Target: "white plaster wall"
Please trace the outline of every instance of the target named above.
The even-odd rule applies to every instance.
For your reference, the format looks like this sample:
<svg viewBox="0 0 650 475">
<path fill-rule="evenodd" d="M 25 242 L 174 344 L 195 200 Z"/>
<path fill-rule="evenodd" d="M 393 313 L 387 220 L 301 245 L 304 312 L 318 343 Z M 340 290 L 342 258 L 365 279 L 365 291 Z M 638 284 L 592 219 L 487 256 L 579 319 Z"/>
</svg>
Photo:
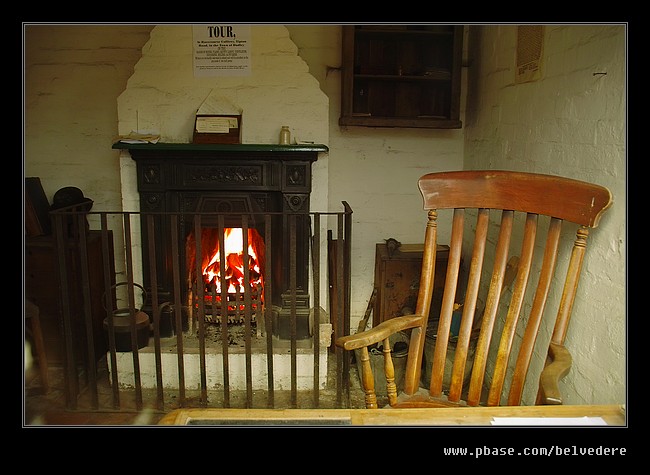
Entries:
<svg viewBox="0 0 650 475">
<path fill-rule="evenodd" d="M 119 166 L 111 146 L 116 133 L 117 113 L 115 99 L 123 90 L 137 60 L 141 54 L 141 47 L 148 36 L 149 28 L 125 26 L 93 26 L 27 25 L 24 30 L 24 176 L 39 176 L 50 203 L 56 190 L 65 186 L 79 186 L 98 208 L 111 209 L 120 201 Z"/>
<path fill-rule="evenodd" d="M 151 28 L 146 26 L 46 25 L 25 25 L 24 40 L 23 175 L 39 177 L 48 201 L 52 203 L 54 194 L 62 187 L 75 186 L 81 189 L 87 197 L 94 201 L 93 210 L 121 210 L 121 193 L 119 163 L 116 152 L 111 149 L 117 130 L 117 116 L 116 97 L 123 91 Z M 117 255 L 122 254 L 122 238 L 116 232 L 114 239 Z M 92 215 L 89 220 L 92 229 L 99 229 L 98 220 Z M 119 282 L 123 268 L 119 259 L 116 268 Z M 108 225 L 119 229 L 119 220 L 111 220 Z"/>
<path fill-rule="evenodd" d="M 626 112 L 626 61 L 625 27 L 612 25 L 546 26 L 542 78 L 534 83 L 515 84 L 514 66 L 516 42 L 516 26 L 493 26 L 471 27 L 470 83 L 467 112 L 464 168 L 508 169 L 555 174 L 597 183 L 610 188 L 615 202 L 591 235 L 581 283 L 566 342 L 573 355 L 574 365 L 562 386 L 568 404 L 624 403 L 626 395 Z M 537 355 L 531 371 L 538 371 L 545 355 Z M 534 400 L 535 387 L 526 387 L 524 396 Z M 552 329 L 542 328 L 540 338 L 546 338 Z M 567 234 L 563 246 L 569 246 L 574 237 Z"/>
</svg>

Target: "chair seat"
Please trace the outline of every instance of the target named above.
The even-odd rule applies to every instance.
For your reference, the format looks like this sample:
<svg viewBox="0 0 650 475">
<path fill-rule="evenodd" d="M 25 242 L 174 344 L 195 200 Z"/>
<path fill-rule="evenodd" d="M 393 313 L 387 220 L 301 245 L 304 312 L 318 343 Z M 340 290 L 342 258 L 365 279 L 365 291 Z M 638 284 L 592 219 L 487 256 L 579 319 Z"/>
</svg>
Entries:
<svg viewBox="0 0 650 475">
<path fill-rule="evenodd" d="M 444 395 L 438 398 L 432 398 L 429 394 L 428 390 L 424 388 L 419 388 L 417 392 L 411 395 L 406 394 L 403 392 L 398 395 L 397 401 L 398 402 L 391 407 L 400 408 L 407 408 L 411 407 L 415 408 L 440 407 L 459 407 L 468 406 L 462 399 L 458 402 L 452 402 Z"/>
</svg>

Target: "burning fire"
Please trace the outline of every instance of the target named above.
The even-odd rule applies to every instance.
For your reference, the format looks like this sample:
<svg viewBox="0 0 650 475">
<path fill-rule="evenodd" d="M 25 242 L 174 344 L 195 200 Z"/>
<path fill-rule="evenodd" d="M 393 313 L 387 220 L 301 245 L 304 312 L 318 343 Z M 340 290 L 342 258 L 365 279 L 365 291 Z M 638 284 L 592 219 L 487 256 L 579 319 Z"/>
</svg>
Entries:
<svg viewBox="0 0 650 475">
<path fill-rule="evenodd" d="M 202 229 L 201 240 L 202 258 L 201 269 L 206 301 L 211 301 L 211 293 L 215 289 L 217 302 L 221 303 L 221 262 L 224 258 L 225 280 L 229 302 L 236 299 L 235 294 L 239 293 L 241 301 L 246 292 L 250 293 L 254 301 L 263 302 L 264 244 L 263 239 L 255 229 L 248 229 L 247 262 L 244 262 L 244 241 L 242 228 L 224 228 L 224 250 L 223 255 L 219 247 L 219 238 L 217 229 L 208 228 Z M 194 235 L 190 234 L 187 241 L 187 262 L 189 273 L 189 283 L 193 286 L 196 282 L 196 245 Z M 249 276 L 249 283 L 245 283 L 245 269 L 247 265 Z M 228 310 L 233 310 L 234 306 L 229 303 Z"/>
<path fill-rule="evenodd" d="M 244 254 L 243 250 L 244 246 L 243 231 L 241 228 L 226 228 L 224 232 L 225 265 L 226 281 L 229 293 L 234 293 L 238 290 L 245 293 L 244 281 L 245 271 Z M 217 292 L 221 292 L 221 279 L 220 272 L 221 266 L 220 262 L 222 258 L 217 240 L 217 244 L 207 264 L 203 268 L 203 278 L 205 283 L 209 284 L 215 281 Z M 262 275 L 257 253 L 253 244 L 255 240 L 254 234 L 255 230 L 249 228 L 248 233 L 248 265 L 251 286 L 261 285 Z"/>
</svg>

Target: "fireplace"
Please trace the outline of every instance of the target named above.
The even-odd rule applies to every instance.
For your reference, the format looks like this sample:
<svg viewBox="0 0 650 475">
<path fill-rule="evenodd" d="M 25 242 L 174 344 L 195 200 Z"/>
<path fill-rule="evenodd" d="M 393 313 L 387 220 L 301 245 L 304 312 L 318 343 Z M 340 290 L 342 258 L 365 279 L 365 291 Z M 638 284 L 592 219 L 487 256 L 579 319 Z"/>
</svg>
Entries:
<svg viewBox="0 0 650 475">
<path fill-rule="evenodd" d="M 280 146 L 270 145 L 144 144 L 115 143 L 114 148 L 128 149 L 137 166 L 137 182 L 141 212 L 154 213 L 154 226 L 141 222 L 143 283 L 150 296 L 154 281 L 160 301 L 181 301 L 190 315 L 200 302 L 205 308 L 204 314 L 213 322 L 225 318 L 236 324 L 245 305 L 250 305 L 254 323 L 262 305 L 272 305 L 274 309 L 273 335 L 281 339 L 289 338 L 290 330 L 286 316 L 290 311 L 287 295 L 293 290 L 293 305 L 297 305 L 298 319 L 295 334 L 298 339 L 309 339 L 309 259 L 311 168 L 319 153 L 328 151 L 325 145 L 298 145 Z M 147 246 L 151 239 L 156 243 L 155 262 L 150 262 Z M 175 279 L 173 262 L 176 258 L 180 266 L 180 279 Z M 155 277 L 148 271 L 153 265 L 157 271 Z M 267 266 L 270 270 L 268 282 L 264 282 Z M 263 293 L 266 284 L 272 289 Z"/>
</svg>

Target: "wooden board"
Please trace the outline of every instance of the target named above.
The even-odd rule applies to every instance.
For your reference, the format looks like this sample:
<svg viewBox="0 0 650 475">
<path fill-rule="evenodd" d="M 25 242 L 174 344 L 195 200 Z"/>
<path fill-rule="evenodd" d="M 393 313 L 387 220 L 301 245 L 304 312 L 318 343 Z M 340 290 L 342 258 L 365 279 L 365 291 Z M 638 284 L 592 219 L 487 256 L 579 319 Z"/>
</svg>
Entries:
<svg viewBox="0 0 650 475">
<path fill-rule="evenodd" d="M 496 418 L 510 419 L 525 426 L 545 425 L 549 422 L 556 422 L 558 426 L 593 425 L 605 424 L 612 426 L 622 426 L 626 424 L 625 405 L 602 405 L 514 406 L 484 407 L 432 408 L 423 409 L 419 408 L 399 409 L 388 408 L 378 409 L 223 409 L 219 408 L 199 409 L 179 409 L 171 411 L 159 421 L 159 425 L 335 425 L 385 426 L 398 425 L 417 426 L 489 426 L 494 424 Z"/>
<path fill-rule="evenodd" d="M 196 115 L 193 136 L 193 143 L 198 144 L 241 144 L 242 115 L 216 116 Z M 224 125 L 222 130 L 218 124 L 225 124 L 227 121 L 237 125 L 237 127 L 228 127 Z M 202 125 L 206 121 L 212 121 L 212 124 Z M 209 133 L 206 131 L 212 129 Z"/>
<path fill-rule="evenodd" d="M 25 232 L 27 237 L 32 237 L 44 235 L 49 235 L 51 231 L 51 227 L 49 213 L 50 205 L 41 184 L 40 178 L 36 177 L 25 177 Z"/>
<path fill-rule="evenodd" d="M 423 251 L 423 244 L 403 244 L 390 255 L 385 243 L 376 243 L 375 278 L 374 287 L 377 291 L 372 323 L 373 327 L 384 321 L 401 315 L 405 308 L 415 309 L 419 285 Z M 434 284 L 434 300 L 432 304 L 433 317 L 436 317 L 440 306 L 441 290 L 444 286 L 449 250 L 449 245 L 438 245 L 436 260 L 436 272 Z"/>
</svg>

